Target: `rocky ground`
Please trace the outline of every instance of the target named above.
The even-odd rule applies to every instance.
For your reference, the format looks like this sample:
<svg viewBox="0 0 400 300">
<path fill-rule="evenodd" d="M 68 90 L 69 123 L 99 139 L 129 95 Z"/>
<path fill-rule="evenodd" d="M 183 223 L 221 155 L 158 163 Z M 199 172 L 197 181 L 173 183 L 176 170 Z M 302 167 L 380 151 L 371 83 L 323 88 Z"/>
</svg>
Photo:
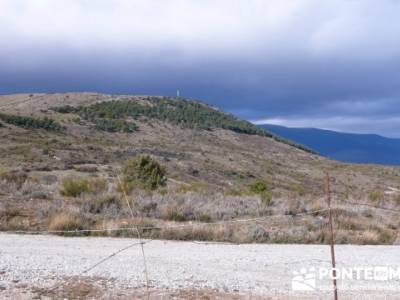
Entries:
<svg viewBox="0 0 400 300">
<path fill-rule="evenodd" d="M 315 292 L 297 292 L 292 290 L 293 272 L 306 268 L 330 267 L 330 256 L 329 247 L 325 245 L 293 245 L 227 244 L 146 240 L 144 246 L 148 272 L 150 299 L 283 299 L 290 298 L 303 299 L 325 298 L 331 295 L 331 283 L 329 279 L 317 280 Z M 140 245 L 134 245 L 100 264 L 86 273 L 82 273 L 103 259 L 119 250 L 138 242 L 133 239 L 84 237 L 72 238 L 51 236 L 0 234 L 0 299 L 135 299 L 146 298 L 144 267 Z M 400 267 L 399 246 L 366 246 L 336 245 L 337 264 L 339 268 L 389 266 L 394 268 Z M 396 279 L 378 281 L 370 280 L 339 280 L 339 291 L 344 298 L 397 299 L 400 291 L 400 273 Z"/>
</svg>

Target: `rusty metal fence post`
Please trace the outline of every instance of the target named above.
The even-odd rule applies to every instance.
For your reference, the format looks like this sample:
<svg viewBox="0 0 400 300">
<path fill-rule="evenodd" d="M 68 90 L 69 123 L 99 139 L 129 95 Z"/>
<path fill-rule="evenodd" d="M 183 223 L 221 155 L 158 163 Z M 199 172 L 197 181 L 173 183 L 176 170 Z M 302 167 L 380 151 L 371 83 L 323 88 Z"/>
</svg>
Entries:
<svg viewBox="0 0 400 300">
<path fill-rule="evenodd" d="M 330 176 L 328 172 L 326 174 L 326 185 L 325 183 L 327 201 L 328 207 L 329 225 L 328 230 L 331 256 L 332 266 L 333 285 L 334 289 L 334 300 L 338 300 L 337 280 L 336 277 L 336 266 L 335 255 L 334 246 L 333 225 L 332 219 L 331 204 L 331 195 L 330 180 Z"/>
</svg>

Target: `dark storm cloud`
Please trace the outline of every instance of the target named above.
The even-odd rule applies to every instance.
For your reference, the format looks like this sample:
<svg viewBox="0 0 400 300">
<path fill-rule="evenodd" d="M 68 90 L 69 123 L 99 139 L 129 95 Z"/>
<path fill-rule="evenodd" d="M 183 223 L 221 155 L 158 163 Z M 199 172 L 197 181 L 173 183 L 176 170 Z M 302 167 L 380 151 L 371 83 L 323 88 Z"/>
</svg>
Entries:
<svg viewBox="0 0 400 300">
<path fill-rule="evenodd" d="M 0 4 L 0 93 L 28 92 L 93 91 L 112 93 L 155 94 L 174 95 L 178 88 L 185 97 L 204 100 L 250 120 L 296 126 L 311 126 L 357 132 L 374 132 L 399 137 L 400 57 L 400 4 L 395 1 L 314 1 L 310 0 L 286 1 L 148 1 L 83 1 L 73 0 L 45 1 L 4 0 Z"/>
</svg>

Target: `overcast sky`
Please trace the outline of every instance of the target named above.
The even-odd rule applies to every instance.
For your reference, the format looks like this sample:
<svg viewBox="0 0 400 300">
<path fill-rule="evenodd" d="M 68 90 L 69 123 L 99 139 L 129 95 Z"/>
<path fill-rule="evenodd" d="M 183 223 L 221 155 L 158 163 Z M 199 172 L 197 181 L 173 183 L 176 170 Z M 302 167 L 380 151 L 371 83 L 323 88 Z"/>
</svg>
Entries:
<svg viewBox="0 0 400 300">
<path fill-rule="evenodd" d="M 344 131 L 377 133 L 400 138 L 400 1 L 380 0 L 341 1 L 319 0 L 218 0 L 46 0 L 0 0 L 0 93 L 37 92 L 92 91 L 123 94 L 151 94 L 174 95 L 179 88 L 183 97 L 203 100 L 252 121 L 304 127 L 317 127 Z"/>
</svg>

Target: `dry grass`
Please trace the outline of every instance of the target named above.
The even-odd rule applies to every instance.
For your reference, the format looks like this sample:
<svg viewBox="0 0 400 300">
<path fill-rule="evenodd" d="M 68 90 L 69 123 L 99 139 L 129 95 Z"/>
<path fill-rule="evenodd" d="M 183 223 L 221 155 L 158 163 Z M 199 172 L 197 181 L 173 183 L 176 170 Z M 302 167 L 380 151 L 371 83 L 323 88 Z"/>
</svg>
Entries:
<svg viewBox="0 0 400 300">
<path fill-rule="evenodd" d="M 25 182 L 28 178 L 28 176 L 25 172 L 21 171 L 7 171 L 9 172 L 4 172 L 0 173 L 0 180 L 2 180 L 8 183 L 15 184 L 17 188 L 20 188 Z"/>
<path fill-rule="evenodd" d="M 120 216 L 120 214 L 125 204 L 121 199 L 119 194 L 102 194 L 100 195 L 91 195 L 83 197 L 80 201 L 80 207 L 82 211 L 86 213 L 97 214 L 102 214 L 107 217 L 107 216 L 112 217 L 116 217 Z"/>
<path fill-rule="evenodd" d="M 85 219 L 82 215 L 70 212 L 61 212 L 51 217 L 50 222 L 48 227 L 50 231 L 66 231 L 81 230 L 87 228 L 89 224 L 88 220 Z M 75 235 L 72 233 L 59 233 L 62 235 Z"/>
<path fill-rule="evenodd" d="M 47 186 L 28 179 L 19 190 L 14 184 L 2 181 L 14 195 L 30 195 L 17 206 L 12 203 L 0 206 L 1 229 L 33 229 L 70 230 L 93 228 L 111 228 L 141 226 L 149 228 L 141 230 L 142 237 L 162 239 L 244 243 L 327 243 L 327 212 L 311 212 L 326 208 L 324 198 L 305 199 L 297 198 L 285 207 L 285 199 L 275 199 L 275 203 L 267 209 L 258 196 L 233 196 L 223 192 L 215 191 L 200 192 L 187 191 L 180 193 L 179 189 L 172 187 L 161 192 L 150 192 L 135 190 L 128 196 L 135 204 L 134 209 L 136 220 L 131 221 L 126 203 L 121 200 L 122 195 L 117 192 L 117 183 L 108 181 L 101 176 L 86 179 L 88 183 L 94 182 L 92 190 L 74 198 L 56 197 L 33 198 L 32 194 L 40 192 L 51 195 L 57 192 L 57 182 Z M 370 208 L 343 206 L 333 209 L 335 237 L 336 243 L 373 244 L 390 244 L 394 242 L 400 224 L 390 213 L 384 218 L 378 217 L 382 212 Z M 130 237 L 137 237 L 137 232 L 127 230 L 93 233 L 95 235 Z M 209 222 L 226 221 L 243 218 L 251 218 L 265 216 L 265 221 L 241 223 L 208 224 Z M 297 213 L 307 213 L 299 218 Z M 340 203 L 337 199 L 333 199 L 333 203 Z"/>
</svg>

